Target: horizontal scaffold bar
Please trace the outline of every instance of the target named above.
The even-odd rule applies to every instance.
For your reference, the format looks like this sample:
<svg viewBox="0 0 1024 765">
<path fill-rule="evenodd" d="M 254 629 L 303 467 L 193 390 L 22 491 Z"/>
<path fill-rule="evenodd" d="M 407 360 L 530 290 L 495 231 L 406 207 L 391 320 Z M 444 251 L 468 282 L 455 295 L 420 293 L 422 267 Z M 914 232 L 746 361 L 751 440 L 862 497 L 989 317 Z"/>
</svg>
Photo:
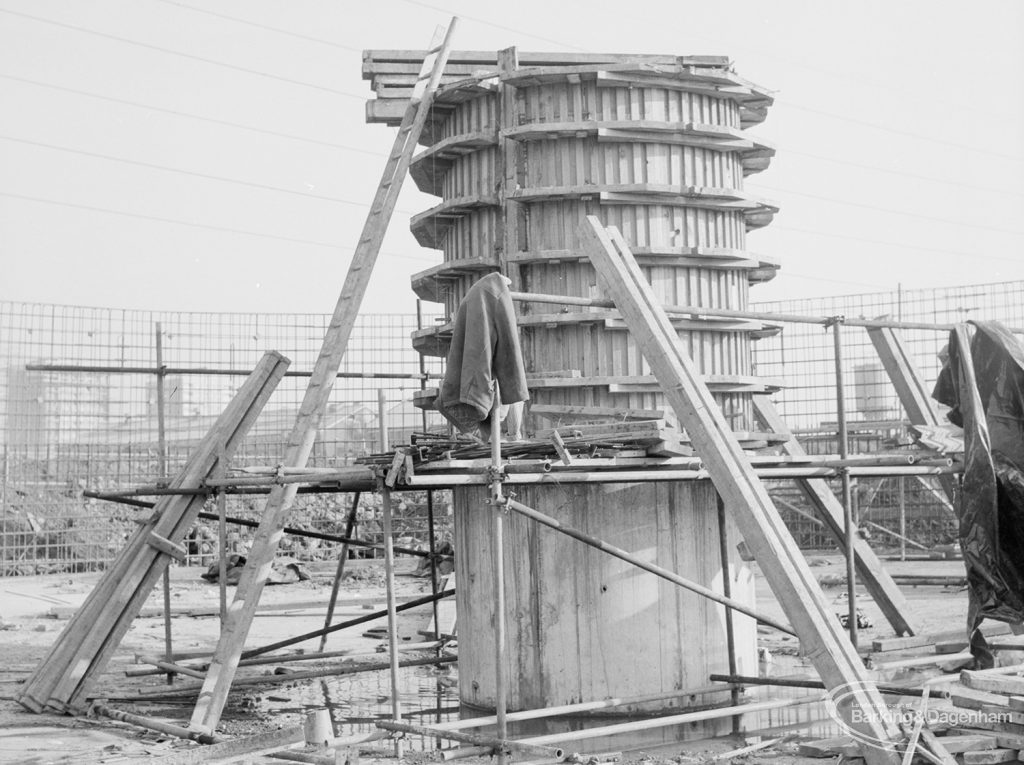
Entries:
<svg viewBox="0 0 1024 765">
<path fill-rule="evenodd" d="M 683 315 L 688 316 L 698 315 L 761 320 L 829 326 L 838 321 L 849 326 L 944 331 L 951 331 L 958 325 L 947 323 L 936 323 L 897 321 L 885 319 L 866 319 L 833 316 L 827 317 L 785 313 L 746 311 L 700 306 L 671 305 L 662 307 L 669 316 Z M 519 302 L 545 303 L 605 308 L 615 308 L 614 301 L 604 299 L 534 293 L 511 292 L 512 299 Z M 1024 328 L 1010 328 L 1013 333 L 1024 334 Z"/>
</svg>

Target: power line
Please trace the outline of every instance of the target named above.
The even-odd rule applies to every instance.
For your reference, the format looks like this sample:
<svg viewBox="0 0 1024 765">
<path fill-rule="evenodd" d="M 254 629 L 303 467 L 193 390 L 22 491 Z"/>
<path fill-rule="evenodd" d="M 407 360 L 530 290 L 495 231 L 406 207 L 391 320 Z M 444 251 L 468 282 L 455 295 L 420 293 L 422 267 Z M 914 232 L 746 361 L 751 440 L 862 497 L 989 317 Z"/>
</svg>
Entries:
<svg viewBox="0 0 1024 765">
<path fill-rule="evenodd" d="M 12 75 L 0 73 L 0 78 L 38 87 L 69 93 L 118 104 L 152 111 L 295 141 L 378 157 L 389 156 L 384 152 L 370 150 L 348 144 L 327 141 L 220 119 L 110 96 Z M 1024 196 L 1024 192 L 1020 192 L 968 184 L 961 181 L 931 177 L 837 158 L 794 149 L 788 146 L 775 144 L 780 153 L 805 157 L 872 171 L 967 189 L 1012 196 Z M 159 2 L 172 2 L 172 0 L 155 0 Z"/>
<path fill-rule="evenodd" d="M 894 134 L 978 153 L 1018 162 L 1024 162 L 1024 158 L 945 140 L 931 137 L 910 131 L 902 130 L 883 125 L 838 114 L 819 109 L 804 106 L 784 100 L 776 99 L 776 104 L 781 104 L 795 109 L 825 116 L 830 118 L 863 126 Z"/>
<path fill-rule="evenodd" d="M 0 191 L 0 196 L 43 204 L 59 206 L 88 211 L 127 217 L 213 231 L 236 234 L 332 249 L 354 250 L 355 248 L 340 244 L 290 237 L 210 224 L 206 224 L 178 219 L 131 212 L 99 206 L 87 205 L 3 191 Z M 399 253 L 382 252 L 383 255 L 416 260 L 437 260 L 428 256 L 418 256 Z"/>
<path fill-rule="evenodd" d="M 261 77 L 334 94 L 364 100 L 364 96 L 278 75 L 273 74 L 174 50 L 151 44 L 67 23 L 1 8 L 0 12 L 34 21 L 107 39 L 160 52 L 169 55 L 175 56 Z"/>
<path fill-rule="evenodd" d="M 9 192 L 0 191 L 0 196 L 24 200 L 44 204 L 54 205 L 89 211 L 173 224 L 202 229 L 251 236 L 333 249 L 338 249 L 340 245 L 332 243 L 275 235 L 228 227 L 199 223 L 177 219 L 131 212 L 98 206 L 87 205 Z"/>
<path fill-rule="evenodd" d="M 441 12 L 447 14 L 474 21 L 481 24 L 495 28 L 562 46 L 585 52 L 590 52 L 588 49 L 553 39 L 537 35 L 531 32 L 502 25 L 479 18 L 461 13 L 456 13 L 442 7 L 415 0 L 401 0 L 405 3 Z"/>
<path fill-rule="evenodd" d="M 820 195 L 768 186 L 761 184 L 750 184 L 750 186 L 757 186 L 768 191 L 804 197 L 839 205 L 871 210 L 896 215 L 963 227 L 997 232 L 1024 237 L 1024 231 L 1018 231 L 980 224 L 973 224 L 940 217 L 899 210 L 895 210 L 880 206 L 832 198 Z"/>
<path fill-rule="evenodd" d="M 364 149 L 349 145 L 325 141 L 313 138 L 261 128 L 254 126 L 190 113 L 125 99 L 118 98 L 36 80 L 0 73 L 0 78 L 35 86 L 74 94 L 105 101 L 220 125 L 326 147 L 351 151 L 374 156 L 387 157 L 386 153 Z"/>
<path fill-rule="evenodd" d="M 271 26 L 197 7 L 174 0 L 153 0 L 161 3 L 186 9 L 197 13 L 201 13 L 253 27 L 282 34 L 303 40 L 317 43 L 353 52 L 361 53 L 361 49 L 349 46 L 329 40 L 299 33 Z"/>
<path fill-rule="evenodd" d="M 872 239 L 831 232 L 818 231 L 783 225 L 773 225 L 770 230 L 775 231 L 790 231 L 824 237 L 841 239 L 901 249 L 906 249 L 957 256 L 963 258 L 978 258 L 1020 264 L 1022 260 L 1018 257 L 1002 257 L 981 252 L 971 252 L 957 251 Z"/>
<path fill-rule="evenodd" d="M 110 155 L 0 134 L 0 139 L 18 143 L 110 161 L 210 180 L 229 183 L 259 189 L 294 195 L 324 201 L 362 207 L 371 207 L 369 203 L 300 191 L 276 186 L 192 171 L 141 161 L 123 158 Z M 408 211 L 398 210 L 404 214 L 413 215 Z"/>
<path fill-rule="evenodd" d="M 796 155 L 877 172 L 921 180 L 936 184 L 948 185 L 963 189 L 967 189 L 1010 196 L 1024 196 L 1024 192 L 986 187 L 965 183 L 959 180 L 936 178 L 872 165 L 868 165 L 825 155 L 821 155 L 776 145 L 777 150 L 786 155 Z"/>
<path fill-rule="evenodd" d="M 834 279 L 812 276 L 793 272 L 787 269 L 783 268 L 783 274 L 788 278 L 793 278 L 821 282 L 849 285 L 854 285 L 876 289 L 888 289 L 885 285 L 855 281 L 844 279 Z"/>
<path fill-rule="evenodd" d="M 774 103 L 783 104 L 801 110 L 819 114 L 835 119 L 849 122 L 904 136 L 928 141 L 965 150 L 993 156 L 1018 162 L 1024 162 L 1024 158 L 992 151 L 964 144 L 933 138 L 917 133 L 895 129 L 888 126 L 852 118 L 823 110 L 806 107 L 776 98 Z M 533 37 L 547 42 L 585 52 L 592 52 L 592 50 L 561 41 L 539 36 L 520 30 L 504 26 L 478 18 L 463 15 L 464 18 L 470 19 L 489 26 Z M 402 2 L 456 15 L 450 10 L 418 0 L 402 0 Z"/>
</svg>

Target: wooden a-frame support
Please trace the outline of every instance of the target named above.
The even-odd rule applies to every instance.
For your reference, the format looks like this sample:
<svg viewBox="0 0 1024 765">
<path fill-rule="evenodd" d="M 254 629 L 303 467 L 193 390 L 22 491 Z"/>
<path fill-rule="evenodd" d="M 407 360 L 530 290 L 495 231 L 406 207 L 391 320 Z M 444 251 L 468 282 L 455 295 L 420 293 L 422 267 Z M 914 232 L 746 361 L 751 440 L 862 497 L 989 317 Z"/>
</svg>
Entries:
<svg viewBox="0 0 1024 765">
<path fill-rule="evenodd" d="M 914 627 L 906 612 L 906 599 L 866 540 L 855 535 L 854 543 L 855 565 L 858 576 L 895 631 L 897 635 L 916 635 L 919 630 Z M 827 480 L 820 479 L 797 479 L 796 483 L 841 548 L 845 549 L 844 508 L 832 491 Z M 761 394 L 753 396 L 754 414 L 769 432 L 789 434 L 790 438 L 780 447 L 784 453 L 791 456 L 804 456 L 806 452 L 789 430 L 768 396 Z"/>
<path fill-rule="evenodd" d="M 924 382 L 904 344 L 901 336 L 895 329 L 886 327 L 872 327 L 867 329 L 869 337 L 895 389 L 910 422 L 915 425 L 930 426 L 942 426 L 941 421 Z M 956 502 L 956 482 L 954 476 L 939 476 L 939 483 L 951 506 Z"/>
<path fill-rule="evenodd" d="M 453 18 L 447 30 L 439 28 L 432 41 L 352 258 L 341 293 L 325 336 L 295 422 L 287 440 L 283 466 L 304 467 L 312 450 L 319 424 L 326 407 L 402 185 L 447 61 L 457 20 Z M 221 634 L 190 721 L 190 728 L 200 732 L 212 732 L 220 720 L 262 591 L 271 570 L 273 559 L 283 534 L 284 525 L 298 488 L 297 483 L 274 487 L 268 497 L 234 598 L 227 611 Z"/>
<path fill-rule="evenodd" d="M 93 680 L 104 671 L 111 655 L 120 643 L 171 560 L 183 551 L 180 544 L 202 510 L 207 494 L 197 493 L 162 497 L 149 517 L 141 522 L 122 550 L 18 692 L 16 699 L 29 710 L 40 712 L 46 707 L 63 712 L 78 712 Z M 198 489 L 204 480 L 211 477 L 238 448 L 287 369 L 289 361 L 277 353 L 269 351 L 257 365 L 169 486 L 173 489 Z"/>
<path fill-rule="evenodd" d="M 621 235 L 613 228 L 606 230 L 596 216 L 588 216 L 581 229 L 583 245 L 598 273 L 604 290 L 614 301 L 695 448 L 787 616 L 800 637 L 803 650 L 838 703 L 837 710 L 849 730 L 862 742 L 862 753 L 870 765 L 892 765 L 899 761 L 895 746 L 900 735 L 883 700 L 837 620 L 827 607 L 823 594 L 762 483 L 758 479 L 705 383 L 678 341 L 677 334 Z"/>
</svg>

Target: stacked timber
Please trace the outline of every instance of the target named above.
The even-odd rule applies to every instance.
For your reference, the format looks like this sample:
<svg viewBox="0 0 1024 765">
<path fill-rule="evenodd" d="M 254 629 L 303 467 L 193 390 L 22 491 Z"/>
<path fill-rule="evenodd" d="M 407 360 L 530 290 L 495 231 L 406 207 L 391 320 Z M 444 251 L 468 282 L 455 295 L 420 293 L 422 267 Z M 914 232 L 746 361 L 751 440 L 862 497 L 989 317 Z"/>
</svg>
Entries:
<svg viewBox="0 0 1024 765">
<path fill-rule="evenodd" d="M 954 685 L 933 685 L 934 688 L 946 690 L 950 701 L 936 700 L 922 705 L 919 699 L 906 699 L 917 703 L 893 705 L 893 713 L 908 737 L 903 746 L 904 762 L 935 763 L 942 765 L 985 765 L 1021 761 L 1024 750 L 1024 678 L 1017 673 L 1024 670 L 1024 664 L 986 670 L 963 670 Z M 803 756 L 818 757 L 844 756 L 844 761 L 856 761 L 861 753 L 853 737 L 836 737 L 800 743 L 797 753 Z"/>
<path fill-rule="evenodd" d="M 588 214 L 621 231 L 663 304 L 746 310 L 749 286 L 774 277 L 778 264 L 746 249 L 746 232 L 770 222 L 777 208 L 744 192 L 743 178 L 766 167 L 775 150 L 743 131 L 762 121 L 772 100 L 767 92 L 735 75 L 725 57 L 533 53 L 453 51 L 409 173 L 420 189 L 441 199 L 410 222 L 420 245 L 443 252 L 443 262 L 412 277 L 418 297 L 442 304 L 450 321 L 470 287 L 483 276 L 498 271 L 510 278 L 515 292 L 603 298 L 579 233 Z M 705 686 L 708 674 L 756 666 L 756 624 L 746 615 L 729 619 L 718 605 L 622 565 L 520 517 L 508 517 L 504 550 L 508 634 L 507 708 L 523 709 Z M 531 397 L 526 432 L 666 419 L 672 427 L 675 416 L 619 311 L 605 307 L 518 302 L 517 313 Z M 739 535 L 729 518 L 720 519 L 715 491 L 708 481 L 557 485 L 518 486 L 519 500 L 569 526 L 643 554 L 647 560 L 751 604 L 754 596 L 752 572 L 736 551 Z M 468 486 L 453 491 L 460 641 L 460 699 L 467 707 L 494 709 L 497 693 L 491 632 L 495 617 L 487 490 Z M 751 396 L 776 389 L 753 374 L 750 342 L 773 329 L 757 321 L 681 315 L 672 319 L 679 340 L 709 383 L 733 430 L 762 445 L 752 415 Z M 367 121 L 395 126 L 411 90 L 422 51 L 375 50 L 364 53 L 363 72 L 377 96 L 367 104 Z M 446 325 L 415 332 L 412 345 L 424 354 L 446 357 L 452 328 Z M 721 699 L 700 692 L 677 703 L 682 708 L 719 704 Z M 720 732 L 726 724 L 711 721 L 684 732 L 693 738 Z M 667 704 L 648 704 L 625 712 L 658 712 Z"/>
<path fill-rule="evenodd" d="M 955 719 L 959 722 L 950 733 L 979 739 L 978 752 L 964 752 L 964 762 L 976 764 L 1017 761 L 1024 746 L 1024 678 L 1018 674 L 1022 669 L 1021 665 L 1012 667 L 975 671 L 966 670 L 960 673 L 960 683 L 951 689 L 951 702 L 959 712 Z"/>
<path fill-rule="evenodd" d="M 83 701 L 93 682 L 104 670 L 110 658 L 172 560 L 185 560 L 185 551 L 181 543 L 201 511 L 206 499 L 206 493 L 164 496 L 156 505 L 152 513 L 137 529 L 16 696 L 17 701 L 30 710 L 40 712 L 47 708 L 62 712 L 80 712 L 84 707 Z M 287 369 L 289 361 L 277 353 L 268 351 L 192 454 L 184 467 L 169 486 L 175 489 L 201 489 L 205 480 L 226 469 L 227 461 L 238 448 Z"/>
</svg>

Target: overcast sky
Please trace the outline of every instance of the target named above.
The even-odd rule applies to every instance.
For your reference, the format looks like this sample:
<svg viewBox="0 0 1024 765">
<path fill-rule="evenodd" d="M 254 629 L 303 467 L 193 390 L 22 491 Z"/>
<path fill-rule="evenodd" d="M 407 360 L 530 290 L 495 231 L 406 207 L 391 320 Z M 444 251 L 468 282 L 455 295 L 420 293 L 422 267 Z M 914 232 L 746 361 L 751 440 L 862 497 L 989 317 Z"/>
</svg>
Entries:
<svg viewBox="0 0 1024 765">
<path fill-rule="evenodd" d="M 436 25 L 461 17 L 455 48 L 727 55 L 740 75 L 777 93 L 767 121 L 750 131 L 779 149 L 769 171 L 748 178 L 747 189 L 780 205 L 774 224 L 748 235 L 748 249 L 780 259 L 784 269 L 774 282 L 755 288 L 752 300 L 769 300 L 882 290 L 1024 279 L 1024 4 L 1017 0 L 874 2 L 711 2 L 635 0 L 622 4 L 520 0 L 514 3 L 390 0 L 363 3 L 291 0 L 0 0 L 0 299 L 130 308 L 330 313 L 396 130 L 363 122 L 369 84 L 360 78 L 363 48 L 424 48 Z M 412 312 L 409 275 L 440 262 L 440 253 L 419 248 L 408 231 L 409 217 L 438 201 L 417 192 L 410 180 L 402 195 L 363 309 L 370 312 Z"/>
</svg>

